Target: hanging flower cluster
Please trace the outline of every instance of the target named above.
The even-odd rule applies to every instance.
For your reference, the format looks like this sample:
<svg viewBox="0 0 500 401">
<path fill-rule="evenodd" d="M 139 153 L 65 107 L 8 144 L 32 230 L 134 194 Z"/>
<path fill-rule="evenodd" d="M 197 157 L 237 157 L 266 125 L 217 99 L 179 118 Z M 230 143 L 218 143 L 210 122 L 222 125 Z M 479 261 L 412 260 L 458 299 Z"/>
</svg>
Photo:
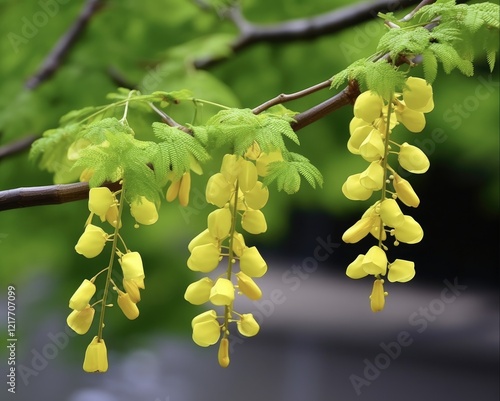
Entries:
<svg viewBox="0 0 500 401">
<path fill-rule="evenodd" d="M 425 173 L 429 167 L 429 161 L 426 155 L 418 148 L 405 142 L 401 145 L 392 140 L 392 129 L 400 124 L 413 133 L 422 132 L 426 123 L 424 113 L 431 112 L 434 106 L 432 88 L 425 80 L 409 76 L 402 94 L 395 94 L 389 103 L 372 91 L 361 92 L 354 105 L 354 116 L 350 124 L 350 136 L 347 146 L 350 152 L 360 156 L 370 164 L 363 172 L 349 176 L 341 189 L 347 198 L 353 200 L 368 200 L 375 191 L 381 191 L 380 198 L 362 215 L 361 219 L 346 231 L 342 238 L 347 243 L 356 243 L 369 234 L 376 238 L 378 244 L 371 247 L 366 254 L 359 255 L 347 268 L 346 274 L 351 278 L 358 279 L 371 275 L 375 277 L 372 293 L 370 297 L 372 311 L 376 312 L 384 309 L 386 292 L 383 287 L 385 277 L 391 282 L 407 282 L 415 276 L 414 262 L 400 259 L 389 264 L 386 254 L 387 247 L 384 243 L 389 236 L 394 238 L 394 245 L 404 242 L 410 244 L 418 243 L 423 237 L 423 231 L 420 225 L 410 216 L 404 214 L 400 208 L 398 200 L 408 207 L 417 207 L 421 202 L 409 182 L 400 176 L 390 164 L 388 158 L 390 154 L 396 154 L 399 165 L 405 170 L 417 174 Z"/>
<path fill-rule="evenodd" d="M 204 277 L 188 286 L 185 293 L 185 299 L 196 306 L 209 302 L 215 306 L 224 306 L 223 314 L 218 314 L 214 308 L 198 315 L 192 320 L 193 340 L 198 345 L 204 347 L 216 344 L 222 335 L 219 348 L 218 359 L 220 365 L 226 368 L 229 364 L 229 323 L 236 322 L 238 332 L 247 338 L 256 335 L 261 328 L 251 313 L 243 314 L 238 313 L 232 308 L 236 294 L 244 295 L 252 300 L 258 300 L 263 294 L 254 279 L 263 276 L 267 270 L 267 264 L 255 246 L 246 246 L 243 234 L 237 231 L 238 220 L 243 230 L 252 234 L 259 234 L 268 230 L 265 217 L 261 210 L 268 201 L 269 191 L 257 177 L 267 174 L 267 164 L 280 158 L 280 152 L 262 153 L 256 142 L 244 155 L 225 154 L 220 171 L 209 178 L 206 188 L 206 201 L 220 208 L 209 214 L 207 221 L 208 228 L 194 238 L 188 245 L 190 256 L 187 262 L 188 269 L 205 273 L 213 272 L 223 258 L 227 256 L 227 265 L 224 273 L 214 278 Z M 240 270 L 235 272 L 237 264 Z"/>
<path fill-rule="evenodd" d="M 101 304 L 98 332 L 87 348 L 82 369 L 88 372 L 105 372 L 108 367 L 106 346 L 102 336 L 105 309 L 113 304 L 107 304 L 107 298 L 110 286 L 117 294 L 117 304 L 127 318 L 133 320 L 139 316 L 139 310 L 137 304 L 141 299 L 140 290 L 145 288 L 143 264 L 140 254 L 129 250 L 119 233 L 122 224 L 121 219 L 123 204 L 117 197 L 123 190 L 122 182 L 122 190 L 114 193 L 105 187 L 90 188 L 88 206 L 90 213 L 85 228 L 75 247 L 76 252 L 88 258 L 94 258 L 102 252 L 108 242 L 112 242 L 112 247 L 110 261 L 107 267 L 103 269 L 89 280 L 85 279 L 70 299 L 69 306 L 72 310 L 67 319 L 67 325 L 77 333 L 82 335 L 88 332 L 92 324 L 95 313 L 94 305 Z M 135 218 L 137 224 L 149 225 L 157 222 L 158 216 L 156 205 L 142 196 L 130 204 L 131 215 Z M 95 280 L 102 272 L 107 272 L 102 298 L 92 303 L 90 303 L 96 292 Z M 123 273 L 122 290 L 117 286 L 111 277 L 115 257 L 117 257 Z M 102 228 L 91 223 L 94 216 L 98 216 L 101 223 L 108 222 L 114 229 L 114 234 L 109 234 Z M 118 246 L 118 238 L 125 249 L 120 250 Z"/>
</svg>

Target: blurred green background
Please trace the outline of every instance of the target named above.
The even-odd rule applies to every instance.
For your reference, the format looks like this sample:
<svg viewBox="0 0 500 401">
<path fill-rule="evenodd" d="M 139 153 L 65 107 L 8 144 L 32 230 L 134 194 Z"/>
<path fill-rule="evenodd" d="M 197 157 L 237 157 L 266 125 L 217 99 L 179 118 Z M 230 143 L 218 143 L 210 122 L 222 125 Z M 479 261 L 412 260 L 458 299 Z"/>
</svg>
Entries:
<svg viewBox="0 0 500 401">
<path fill-rule="evenodd" d="M 224 50 L 224 44 L 236 34 L 235 27 L 213 12 L 200 10 L 194 2 L 182 0 L 154 1 L 111 0 L 96 14 L 76 45 L 52 78 L 33 91 L 24 90 L 24 83 L 40 66 L 45 57 L 82 8 L 83 2 L 58 3 L 58 10 L 24 42 L 14 44 L 11 33 L 22 35 L 23 26 L 43 10 L 39 2 L 0 1 L 0 147 L 29 134 L 39 134 L 58 125 L 58 119 L 69 110 L 106 103 L 105 95 L 117 89 L 115 75 L 147 91 L 189 88 L 199 97 L 233 106 L 254 107 L 282 92 L 295 92 L 327 79 L 357 59 L 372 54 L 383 31 L 382 21 L 376 20 L 316 40 L 274 44 L 257 44 L 204 71 L 197 71 L 189 67 L 189 60 Z M 476 75 L 469 79 L 455 72 L 448 76 L 440 72 L 434 86 L 436 109 L 427 116 L 428 126 L 424 132 L 413 136 L 401 134 L 408 142 L 422 146 L 431 161 L 431 170 L 423 176 L 409 178 L 422 200 L 419 210 L 409 212 L 423 225 L 426 236 L 421 244 L 400 247 L 398 257 L 411 257 L 417 261 L 417 282 L 461 274 L 485 284 L 496 285 L 498 264 L 499 136 L 498 72 L 490 73 L 479 48 Z M 107 264 L 107 254 L 88 261 L 75 253 L 74 248 L 88 214 L 86 200 L 73 203 L 0 212 L 0 281 L 2 285 L 15 284 L 20 298 L 29 294 L 34 300 L 29 321 L 18 329 L 27 333 L 39 326 L 50 312 L 66 315 L 68 299 L 83 279 L 90 277 Z M 324 189 L 312 190 L 305 182 L 299 194 L 291 196 L 274 192 L 264 210 L 270 227 L 268 233 L 248 240 L 261 247 L 265 255 L 292 258 L 311 250 L 316 237 L 329 234 L 339 243 L 343 232 L 355 221 L 371 202 L 351 202 L 342 196 L 341 187 L 346 177 L 362 170 L 366 163 L 346 150 L 352 108 L 346 107 L 298 132 L 302 144 L 299 151 L 310 159 L 324 175 Z M 113 347 L 126 346 L 145 331 L 160 330 L 189 336 L 191 319 L 198 311 L 182 299 L 186 286 L 198 277 L 186 268 L 187 242 L 206 227 L 206 216 L 214 208 L 203 201 L 205 176 L 194 178 L 191 207 L 184 211 L 175 203 L 162 205 L 159 222 L 153 226 L 134 229 L 132 219 L 125 219 L 123 233 L 129 247 L 142 253 L 146 271 L 146 286 L 140 306 L 140 322 L 130 322 L 114 311 L 107 314 L 106 335 L 113 338 Z M 243 1 L 245 15 L 251 21 L 269 23 L 314 15 L 331 10 L 333 2 L 325 0 L 302 1 L 298 0 Z M 0 161 L 0 190 L 51 184 L 51 175 L 37 169 L 24 152 Z M 356 245 L 342 246 L 329 269 L 341 270 L 359 253 L 366 252 L 368 241 Z M 296 111 L 304 111 L 334 94 L 324 91 L 286 105 Z M 147 124 L 135 125 L 138 138 L 152 135 Z M 85 335 L 72 350 L 80 354 L 91 338 Z M 208 173 L 216 171 L 220 162 L 216 158 L 203 169 Z M 37 286 L 43 286 L 50 296 L 36 297 Z M 353 3 L 343 0 L 335 2 L 335 7 Z M 208 108 L 202 112 L 208 117 L 212 111 Z"/>
</svg>

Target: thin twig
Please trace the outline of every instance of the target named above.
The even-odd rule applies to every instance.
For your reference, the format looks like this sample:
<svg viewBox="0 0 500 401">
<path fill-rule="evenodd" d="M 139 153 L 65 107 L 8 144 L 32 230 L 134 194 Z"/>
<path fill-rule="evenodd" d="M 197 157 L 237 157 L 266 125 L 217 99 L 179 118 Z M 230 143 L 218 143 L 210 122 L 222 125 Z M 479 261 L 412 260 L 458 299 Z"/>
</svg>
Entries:
<svg viewBox="0 0 500 401">
<path fill-rule="evenodd" d="M 0 148 L 0 160 L 12 156 L 29 148 L 34 141 L 39 137 L 35 135 L 29 135 L 20 139 L 9 143 L 1 147 Z"/>
<path fill-rule="evenodd" d="M 254 114 L 259 114 L 264 111 L 275 105 L 298 99 L 309 95 L 322 89 L 329 88 L 331 84 L 331 79 L 325 81 L 305 89 L 291 94 L 285 94 L 283 93 L 271 99 L 256 107 L 252 110 Z"/>
<path fill-rule="evenodd" d="M 415 14 L 423 7 L 430 4 L 434 3 L 437 0 L 422 0 L 411 12 L 401 19 L 399 20 L 402 22 L 406 22 L 412 19 Z"/>
<path fill-rule="evenodd" d="M 178 123 L 172 118 L 167 114 L 152 103 L 148 101 L 148 104 L 162 119 L 165 123 L 171 127 L 173 127 L 191 135 L 193 135 L 192 131 L 189 128 Z"/>
<path fill-rule="evenodd" d="M 68 54 L 72 47 L 76 42 L 81 33 L 83 32 L 94 13 L 102 6 L 105 0 L 87 0 L 86 4 L 74 22 L 66 32 L 59 40 L 50 52 L 37 72 L 26 82 L 25 87 L 30 90 L 32 90 L 39 86 L 42 82 L 50 78 L 61 65 L 63 59 Z"/>
</svg>

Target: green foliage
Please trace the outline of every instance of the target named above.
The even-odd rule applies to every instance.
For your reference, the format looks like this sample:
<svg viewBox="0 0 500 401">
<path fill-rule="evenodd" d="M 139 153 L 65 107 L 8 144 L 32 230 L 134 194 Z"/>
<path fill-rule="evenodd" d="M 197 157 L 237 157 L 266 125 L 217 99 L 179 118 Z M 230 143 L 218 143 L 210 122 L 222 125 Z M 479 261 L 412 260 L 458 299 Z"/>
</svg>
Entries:
<svg viewBox="0 0 500 401">
<path fill-rule="evenodd" d="M 277 190 L 286 192 L 288 194 L 296 193 L 300 189 L 301 179 L 302 175 L 310 185 L 315 189 L 317 185 L 322 187 L 323 183 L 323 178 L 319 170 L 305 157 L 297 153 L 290 152 L 286 156 L 283 161 L 278 161 L 270 163 L 268 167 L 269 173 L 264 180 L 264 184 L 268 185 L 276 180 Z"/>
</svg>

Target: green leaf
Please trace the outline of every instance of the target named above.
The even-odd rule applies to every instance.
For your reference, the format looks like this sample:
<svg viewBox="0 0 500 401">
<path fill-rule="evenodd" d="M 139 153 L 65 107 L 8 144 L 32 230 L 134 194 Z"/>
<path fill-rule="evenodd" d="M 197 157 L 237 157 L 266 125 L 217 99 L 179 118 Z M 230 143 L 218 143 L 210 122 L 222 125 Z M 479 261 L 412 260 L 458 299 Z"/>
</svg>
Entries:
<svg viewBox="0 0 500 401">
<path fill-rule="evenodd" d="M 377 49 L 377 51 L 383 54 L 389 53 L 391 60 L 396 60 L 401 55 L 409 56 L 421 54 L 428 46 L 431 35 L 429 31 L 422 27 L 417 27 L 413 29 L 404 29 L 398 28 L 389 30 L 380 40 Z"/>
<path fill-rule="evenodd" d="M 384 60 L 380 60 L 371 64 L 371 68 L 368 68 L 366 72 L 366 84 L 369 89 L 377 93 L 385 99 L 387 100 L 391 99 L 395 91 L 403 88 L 406 78 L 405 73 L 395 68 Z"/>
<path fill-rule="evenodd" d="M 423 66 L 424 76 L 426 80 L 429 84 L 433 83 L 437 75 L 438 69 L 438 64 L 437 59 L 433 52 L 427 49 L 422 55 L 423 63 L 422 61 Z"/>
</svg>

